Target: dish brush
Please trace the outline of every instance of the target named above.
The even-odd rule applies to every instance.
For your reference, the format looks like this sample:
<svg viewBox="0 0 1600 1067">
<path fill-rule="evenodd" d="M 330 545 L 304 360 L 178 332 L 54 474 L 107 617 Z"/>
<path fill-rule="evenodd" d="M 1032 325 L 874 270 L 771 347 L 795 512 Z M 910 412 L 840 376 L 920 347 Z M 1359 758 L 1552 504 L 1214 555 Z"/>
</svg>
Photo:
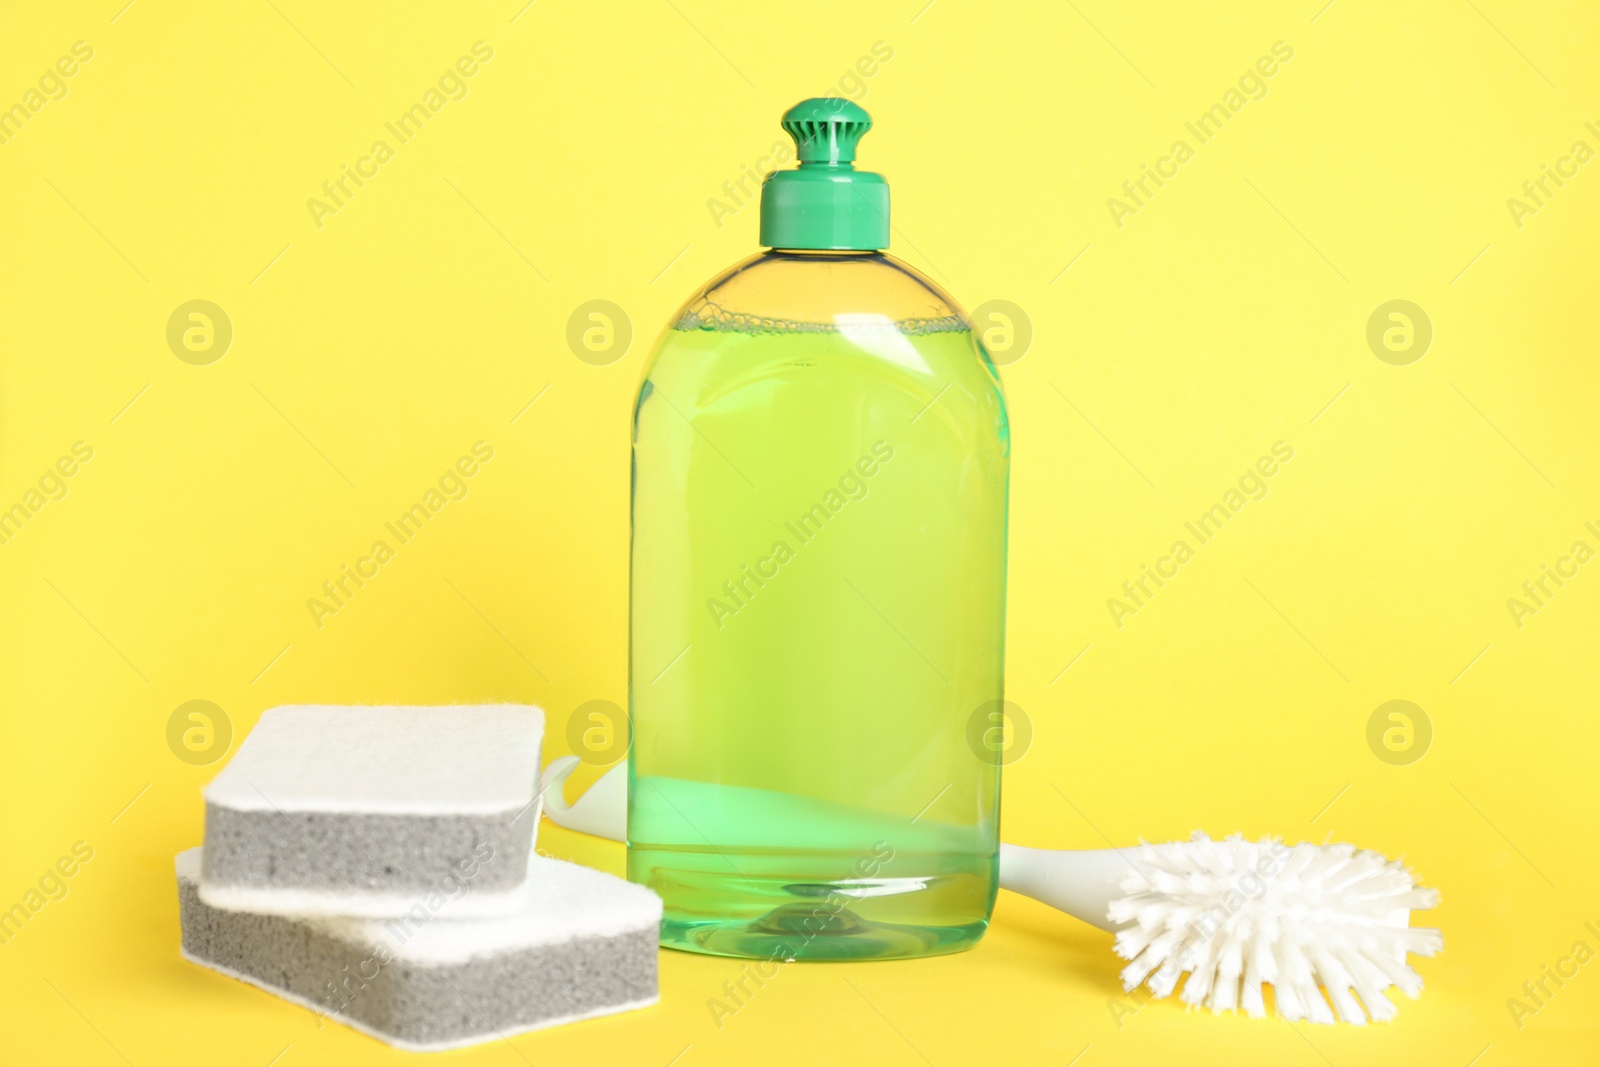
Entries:
<svg viewBox="0 0 1600 1067">
<path fill-rule="evenodd" d="M 999 886 L 1042 902 L 1114 934 L 1114 951 L 1129 964 L 1120 972 L 1125 991 L 1145 985 L 1154 999 L 1171 996 L 1186 973 L 1179 999 L 1188 1005 L 1264 1017 L 1267 1010 L 1264 986 L 1272 986 L 1276 1010 L 1284 1019 L 1326 1024 L 1392 1020 L 1398 1010 L 1385 992 L 1393 986 L 1415 999 L 1424 985 L 1406 955 L 1432 956 L 1443 948 L 1439 929 L 1410 926 L 1410 913 L 1436 907 L 1439 892 L 1422 886 L 1401 862 L 1346 844 L 1285 844 L 1274 837 L 1251 842 L 1236 834 L 1218 842 L 1197 831 L 1188 841 L 1103 850 L 1064 851 L 1000 844 Z M 612 768 L 572 805 L 566 804 L 561 787 L 580 760 L 570 755 L 553 761 L 543 774 L 544 812 L 562 827 L 620 841 L 626 840 L 627 763 Z"/>
</svg>

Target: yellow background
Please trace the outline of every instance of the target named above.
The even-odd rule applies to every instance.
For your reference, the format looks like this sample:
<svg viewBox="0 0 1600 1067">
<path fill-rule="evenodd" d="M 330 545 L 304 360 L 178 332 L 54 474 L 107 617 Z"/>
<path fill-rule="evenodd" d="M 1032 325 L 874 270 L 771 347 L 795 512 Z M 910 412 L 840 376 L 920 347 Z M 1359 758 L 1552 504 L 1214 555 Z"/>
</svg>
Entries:
<svg viewBox="0 0 1600 1067">
<path fill-rule="evenodd" d="M 1014 431 L 1008 693 L 1033 723 L 1032 747 L 1005 774 L 1004 836 L 1019 843 L 1077 848 L 1228 832 L 1350 842 L 1401 857 L 1441 892 L 1445 953 L 1417 964 L 1428 986 L 1391 1027 L 1326 1028 L 1198 1014 L 1158 1002 L 1116 1022 L 1117 971 L 1108 936 L 1008 894 L 975 952 L 907 963 L 788 967 L 719 1030 L 706 1007 L 738 962 L 665 953 L 660 1007 L 449 1055 L 469 1063 L 1040 1063 L 1543 1064 L 1600 1062 L 1600 962 L 1590 962 L 1519 1030 L 1505 1002 L 1600 924 L 1595 640 L 1600 631 L 1600 564 L 1589 563 L 1519 629 L 1505 603 L 1600 522 L 1594 323 L 1600 162 L 1590 162 L 1519 228 L 1505 202 L 1600 122 L 1600 11 L 1581 3 L 1317 1 L 1144 11 L 1113 3 L 745 5 L 704 0 L 366 5 L 6 2 L 0 35 L 0 107 L 16 102 L 79 39 L 95 54 L 0 152 L 0 506 L 10 507 L 78 440 L 95 454 L 0 552 L 0 907 L 18 901 L 77 840 L 95 855 L 0 953 L 0 1058 L 7 1063 L 400 1063 L 403 1054 L 179 959 L 172 854 L 201 841 L 200 787 L 219 769 L 180 762 L 166 744 L 167 719 L 183 701 L 215 701 L 241 737 L 264 708 L 283 702 L 530 701 L 548 709 L 550 758 L 579 703 L 625 699 L 629 416 L 650 343 L 684 297 L 756 245 L 754 205 L 716 225 L 706 202 L 770 150 L 785 106 L 834 87 L 881 40 L 894 56 L 854 91 L 876 120 L 861 160 L 893 183 L 896 253 L 944 284 L 967 307 L 1009 299 L 1031 318 L 1033 347 L 1003 371 Z M 319 630 L 305 604 L 478 439 L 496 450 L 470 487 Z M 1295 459 L 1121 629 L 1105 604 L 1280 439 Z M 494 59 L 320 229 L 305 206 L 480 39 Z M 637 334 L 624 359 L 593 367 L 567 349 L 567 317 L 592 298 L 622 305 Z M 1421 361 L 1392 367 L 1366 346 L 1367 317 L 1392 298 L 1425 308 L 1435 337 Z M 235 337 L 219 362 L 190 366 L 164 340 L 172 310 L 196 298 L 225 308 Z M 1368 717 L 1392 698 L 1424 708 L 1435 736 L 1421 761 L 1390 766 L 1367 748 Z M 1207 145 L 1183 130 L 1281 39 L 1295 54 Z M 1196 155 L 1119 229 L 1105 203 L 1182 136 Z M 622 854 L 544 823 L 543 847 L 618 871 Z"/>
</svg>

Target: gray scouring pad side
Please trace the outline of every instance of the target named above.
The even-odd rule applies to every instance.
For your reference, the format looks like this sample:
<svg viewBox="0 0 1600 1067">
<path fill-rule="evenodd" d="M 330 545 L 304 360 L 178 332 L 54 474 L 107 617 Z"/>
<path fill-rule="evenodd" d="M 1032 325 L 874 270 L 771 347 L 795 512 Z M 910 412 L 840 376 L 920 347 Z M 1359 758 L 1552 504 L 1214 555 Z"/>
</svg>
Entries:
<svg viewBox="0 0 1600 1067">
<path fill-rule="evenodd" d="M 181 852 L 176 861 L 184 957 L 191 961 L 265 989 L 400 1048 L 421 1051 L 455 1048 L 566 1022 L 645 1007 L 658 1001 L 657 955 L 662 903 L 652 892 L 612 876 L 561 861 L 534 857 L 516 914 L 494 919 L 452 919 L 449 900 L 436 910 L 419 903 L 408 916 L 386 920 L 296 917 L 221 910 L 207 906 L 198 892 L 203 850 Z"/>
<path fill-rule="evenodd" d="M 497 705 L 445 707 L 284 706 L 266 711 L 222 773 L 206 789 L 206 845 L 200 895 L 212 907 L 288 915 L 321 913 L 374 917 L 396 916 L 427 893 L 454 894 L 459 882 L 470 890 L 455 914 L 501 914 L 517 906 L 516 891 L 525 880 L 539 815 L 539 755 L 544 716 L 536 707 Z"/>
</svg>

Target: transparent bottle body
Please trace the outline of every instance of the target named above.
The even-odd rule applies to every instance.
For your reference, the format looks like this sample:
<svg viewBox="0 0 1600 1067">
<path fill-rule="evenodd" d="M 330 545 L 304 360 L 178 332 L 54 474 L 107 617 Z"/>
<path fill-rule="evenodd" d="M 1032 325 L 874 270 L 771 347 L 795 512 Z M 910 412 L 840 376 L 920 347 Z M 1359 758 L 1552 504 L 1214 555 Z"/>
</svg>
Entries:
<svg viewBox="0 0 1600 1067">
<path fill-rule="evenodd" d="M 958 309 L 931 282 L 883 254 L 767 253 L 731 269 L 690 302 L 656 349 L 635 409 L 631 572 L 629 877 L 658 891 L 665 903 L 662 944 L 701 952 L 783 959 L 894 958 L 960 950 L 982 937 L 995 901 L 1000 768 L 982 733 L 1002 695 L 1008 428 L 998 377 Z"/>
</svg>

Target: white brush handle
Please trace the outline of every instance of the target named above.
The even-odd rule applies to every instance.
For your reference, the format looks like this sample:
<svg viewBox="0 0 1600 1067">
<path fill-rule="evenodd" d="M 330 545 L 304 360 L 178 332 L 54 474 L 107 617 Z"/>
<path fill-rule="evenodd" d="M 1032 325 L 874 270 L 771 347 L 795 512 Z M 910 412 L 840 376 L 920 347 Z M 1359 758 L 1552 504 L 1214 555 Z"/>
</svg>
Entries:
<svg viewBox="0 0 1600 1067">
<path fill-rule="evenodd" d="M 545 813 L 561 827 L 617 841 L 626 841 L 627 813 L 627 762 L 621 762 L 613 767 L 595 783 L 572 805 L 567 804 L 563 791 L 564 782 L 581 763 L 577 756 L 565 756 L 552 761 L 543 771 L 541 787 Z"/>
<path fill-rule="evenodd" d="M 1118 929 L 1106 916 L 1111 901 L 1125 895 L 1119 884 L 1131 872 L 1139 871 L 1125 850 L 1057 851 L 1002 844 L 1000 848 L 1000 887 L 1033 898 L 1106 930 Z M 617 841 L 626 841 L 627 809 L 627 764 L 621 762 L 609 770 L 576 801 L 569 806 L 562 791 L 566 779 L 580 765 L 577 757 L 567 756 L 554 760 L 544 771 L 542 788 L 546 814 L 561 827 Z"/>
<path fill-rule="evenodd" d="M 1107 931 L 1115 931 L 1121 926 L 1108 919 L 1109 906 L 1112 901 L 1127 895 L 1120 885 L 1129 874 L 1143 874 L 1125 849 L 1071 851 L 1038 849 L 1002 843 L 1000 847 L 1000 887 L 1030 897 Z"/>
</svg>

